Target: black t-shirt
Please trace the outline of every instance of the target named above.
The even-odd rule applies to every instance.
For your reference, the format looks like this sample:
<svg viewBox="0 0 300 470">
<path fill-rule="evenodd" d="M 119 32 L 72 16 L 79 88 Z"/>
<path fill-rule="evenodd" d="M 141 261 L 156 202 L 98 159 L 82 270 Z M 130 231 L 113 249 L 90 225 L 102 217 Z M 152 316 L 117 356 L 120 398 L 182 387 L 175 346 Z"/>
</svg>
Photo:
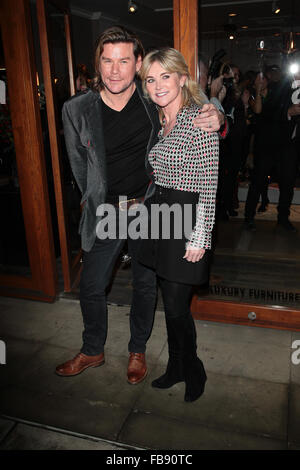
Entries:
<svg viewBox="0 0 300 470">
<path fill-rule="evenodd" d="M 144 106 L 136 89 L 132 96 L 125 107 L 120 111 L 116 111 L 112 109 L 103 102 L 103 125 L 105 141 L 107 168 L 108 189 L 106 202 L 114 203 L 119 201 L 119 196 L 125 196 L 129 199 L 144 196 L 149 182 L 149 178 L 146 172 L 145 161 L 146 151 L 151 131 L 151 123 Z"/>
</svg>

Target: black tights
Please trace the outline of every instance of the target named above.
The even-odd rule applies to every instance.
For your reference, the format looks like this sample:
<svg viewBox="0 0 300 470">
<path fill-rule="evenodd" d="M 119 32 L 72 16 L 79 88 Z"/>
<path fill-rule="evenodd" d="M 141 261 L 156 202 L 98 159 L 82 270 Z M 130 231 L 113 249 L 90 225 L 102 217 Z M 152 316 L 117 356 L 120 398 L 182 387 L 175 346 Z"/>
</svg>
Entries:
<svg viewBox="0 0 300 470">
<path fill-rule="evenodd" d="M 176 318 L 182 316 L 188 316 L 190 313 L 190 306 L 192 295 L 193 286 L 187 284 L 172 282 L 162 278 L 159 279 L 164 306 L 166 319 Z"/>
<path fill-rule="evenodd" d="M 152 386 L 160 388 L 169 388 L 178 382 L 185 381 L 186 385 L 185 397 L 185 401 L 193 401 L 197 399 L 202 395 L 207 377 L 205 371 L 202 361 L 197 357 L 197 335 L 194 320 L 190 312 L 190 305 L 192 296 L 193 286 L 175 282 L 171 282 L 164 279 L 160 279 L 160 283 L 164 305 L 168 338 L 169 360 L 165 374 L 152 382 Z"/>
</svg>

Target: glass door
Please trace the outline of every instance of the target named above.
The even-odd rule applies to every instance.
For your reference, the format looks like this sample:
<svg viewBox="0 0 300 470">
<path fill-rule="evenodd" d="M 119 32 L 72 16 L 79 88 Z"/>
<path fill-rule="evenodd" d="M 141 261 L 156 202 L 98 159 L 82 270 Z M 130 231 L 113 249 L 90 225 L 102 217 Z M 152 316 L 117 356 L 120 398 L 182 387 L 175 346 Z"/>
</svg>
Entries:
<svg viewBox="0 0 300 470">
<path fill-rule="evenodd" d="M 36 13 L 39 30 L 42 64 L 42 69 L 46 102 L 47 116 L 52 164 L 53 177 L 60 246 L 60 257 L 63 280 L 63 291 L 70 292 L 79 275 L 81 255 L 79 236 L 77 232 L 80 215 L 80 194 L 70 168 L 65 148 L 61 115 L 62 104 L 75 92 L 73 69 L 72 47 L 70 33 L 70 18 L 68 10 L 68 2 L 49 0 L 36 0 Z"/>
<path fill-rule="evenodd" d="M 292 94 L 299 104 L 299 83 L 291 70 L 300 70 L 299 47 L 299 22 L 300 6 L 297 2 L 287 1 L 281 4 L 281 12 L 277 15 L 273 12 L 268 2 L 253 3 L 249 2 L 224 2 L 216 7 L 208 2 L 199 7 L 199 49 L 200 83 L 206 83 L 205 91 L 210 92 L 209 80 L 213 69 L 215 78 L 223 72 L 226 80 L 225 92 L 219 96 L 230 123 L 230 134 L 220 145 L 218 208 L 214 236 L 213 258 L 209 285 L 200 287 L 194 298 L 192 308 L 196 318 L 276 328 L 300 329 L 300 172 L 299 161 L 300 147 L 296 131 L 299 127 L 299 116 L 288 117 L 287 110 L 293 105 Z M 265 175 L 265 184 L 256 205 L 254 203 L 254 191 L 261 175 Z M 245 223 L 246 203 L 249 211 L 254 204 L 254 228 Z M 289 213 L 289 221 L 293 226 L 278 224 L 278 211 Z M 289 134 L 284 132 L 288 125 L 295 130 Z M 262 109 L 254 104 L 262 99 Z M 257 82 L 263 76 L 263 89 Z M 278 146 L 271 144 L 276 140 Z"/>
<path fill-rule="evenodd" d="M 57 291 L 57 277 L 47 181 L 40 110 L 42 105 L 39 98 L 35 60 L 34 59 L 29 1 L 14 1 L 8 2 L 0 0 L 1 56 L 0 84 L 1 92 L 1 145 L 0 168 L 0 200 L 2 217 L 0 243 L 0 291 L 2 295 L 11 295 L 51 301 L 55 299 Z"/>
</svg>

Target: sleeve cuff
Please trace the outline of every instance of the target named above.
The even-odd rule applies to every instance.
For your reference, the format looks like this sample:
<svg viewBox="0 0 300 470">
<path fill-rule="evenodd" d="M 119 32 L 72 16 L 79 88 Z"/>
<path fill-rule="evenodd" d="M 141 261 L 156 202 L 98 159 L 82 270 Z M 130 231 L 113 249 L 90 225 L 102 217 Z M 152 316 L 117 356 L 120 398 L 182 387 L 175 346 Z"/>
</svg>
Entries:
<svg viewBox="0 0 300 470">
<path fill-rule="evenodd" d="M 221 126 L 218 132 L 218 133 L 221 138 L 225 138 L 227 136 L 229 128 L 228 124 L 228 120 L 227 119 L 225 115 L 225 117 L 224 124 Z"/>
</svg>

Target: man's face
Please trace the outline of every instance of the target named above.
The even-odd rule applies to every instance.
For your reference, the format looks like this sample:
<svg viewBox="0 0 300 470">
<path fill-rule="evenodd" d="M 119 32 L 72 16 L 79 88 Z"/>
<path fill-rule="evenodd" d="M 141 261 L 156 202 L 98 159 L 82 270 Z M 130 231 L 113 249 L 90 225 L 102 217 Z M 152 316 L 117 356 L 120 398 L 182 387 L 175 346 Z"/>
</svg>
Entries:
<svg viewBox="0 0 300 470">
<path fill-rule="evenodd" d="M 237 67 L 233 67 L 232 70 L 235 83 L 239 83 L 240 79 L 240 73 L 238 68 Z"/>
<path fill-rule="evenodd" d="M 132 43 L 109 43 L 105 44 L 100 58 L 99 69 L 104 86 L 111 94 L 120 94 L 128 89 L 132 83 L 136 74 L 140 69 L 142 62 L 141 56 L 137 60 L 134 55 Z"/>
</svg>

